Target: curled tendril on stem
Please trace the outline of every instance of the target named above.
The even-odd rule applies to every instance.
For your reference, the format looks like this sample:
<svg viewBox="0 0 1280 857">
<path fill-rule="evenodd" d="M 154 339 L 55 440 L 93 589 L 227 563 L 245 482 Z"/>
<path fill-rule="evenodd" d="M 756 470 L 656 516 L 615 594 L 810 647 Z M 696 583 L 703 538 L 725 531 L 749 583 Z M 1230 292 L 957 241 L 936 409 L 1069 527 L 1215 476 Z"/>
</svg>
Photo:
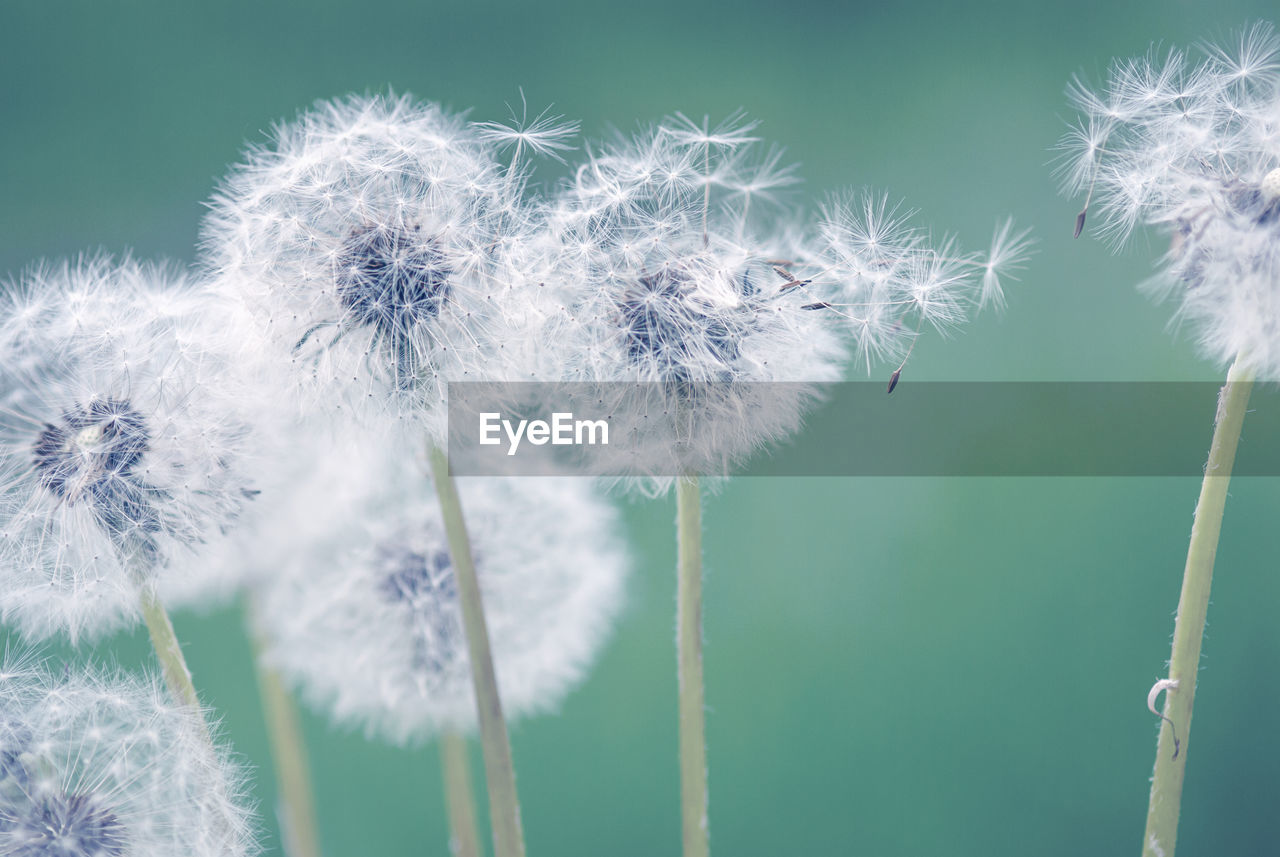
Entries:
<svg viewBox="0 0 1280 857">
<path fill-rule="evenodd" d="M 1174 748 L 1173 759 L 1177 759 L 1180 749 L 1180 741 L 1177 736 L 1176 726 L 1172 720 L 1156 709 L 1155 704 L 1161 692 L 1176 690 L 1179 684 L 1178 680 L 1165 678 L 1155 682 L 1148 693 L 1147 700 L 1148 709 L 1154 714 L 1169 724 L 1173 732 Z"/>
</svg>

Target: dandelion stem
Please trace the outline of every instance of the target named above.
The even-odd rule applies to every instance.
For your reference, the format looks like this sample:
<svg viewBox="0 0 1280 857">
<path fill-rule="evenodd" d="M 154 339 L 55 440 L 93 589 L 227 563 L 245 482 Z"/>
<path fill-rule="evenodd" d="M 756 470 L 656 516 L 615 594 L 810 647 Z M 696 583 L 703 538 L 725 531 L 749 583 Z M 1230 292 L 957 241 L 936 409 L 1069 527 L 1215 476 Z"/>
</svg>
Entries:
<svg viewBox="0 0 1280 857">
<path fill-rule="evenodd" d="M 677 609 L 679 743 L 684 857 L 706 857 L 709 853 L 707 811 L 707 782 L 702 644 L 701 498 L 698 477 L 683 477 L 677 483 L 678 574 Z"/>
<path fill-rule="evenodd" d="M 450 851 L 453 857 L 482 857 L 476 820 L 476 812 L 470 779 L 469 768 L 465 738 L 458 731 L 446 730 L 441 737 L 441 751 L 444 785 L 450 828 Z"/>
<path fill-rule="evenodd" d="M 199 712 L 200 704 L 192 679 L 171 621 L 151 582 L 144 579 L 140 585 L 140 605 L 164 679 L 177 702 Z M 205 726 L 205 739 L 212 744 Z"/>
<path fill-rule="evenodd" d="M 1175 624 L 1169 678 L 1179 684 L 1167 690 L 1156 755 L 1143 850 L 1144 857 L 1173 857 L 1174 852 L 1189 740 L 1198 664 L 1221 525 L 1234 459 L 1253 382 L 1253 373 L 1237 358 L 1220 393 L 1212 443 L 1196 510 Z M 1181 743 L 1175 756 L 1175 727 Z"/>
<path fill-rule="evenodd" d="M 450 473 L 446 453 L 432 444 L 429 455 L 433 479 L 439 499 L 456 581 L 472 670 L 489 798 L 495 857 L 524 857 L 525 851 L 510 742 L 501 706 L 487 628 L 469 540 L 455 483 Z"/>
<path fill-rule="evenodd" d="M 251 639 L 253 643 L 255 668 L 277 781 L 280 820 L 285 853 L 291 857 L 320 857 L 321 853 L 309 761 L 302 735 L 299 713 L 292 696 L 284 686 L 278 673 L 266 664 L 264 657 L 265 642 L 255 598 L 251 593 L 247 600 Z"/>
</svg>

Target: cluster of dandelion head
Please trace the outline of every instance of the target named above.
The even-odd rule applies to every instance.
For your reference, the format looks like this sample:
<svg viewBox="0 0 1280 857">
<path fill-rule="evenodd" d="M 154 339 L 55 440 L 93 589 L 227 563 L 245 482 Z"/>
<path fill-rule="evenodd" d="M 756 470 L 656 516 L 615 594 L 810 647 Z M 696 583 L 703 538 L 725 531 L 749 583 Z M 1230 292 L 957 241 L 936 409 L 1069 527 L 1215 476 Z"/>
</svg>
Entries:
<svg viewBox="0 0 1280 857">
<path fill-rule="evenodd" d="M 635 473 L 646 476 L 715 468 L 793 430 L 812 388 L 795 388 L 796 397 L 761 407 L 752 385 L 778 381 L 815 383 L 837 379 L 846 356 L 833 325 L 822 314 L 803 309 L 803 300 L 778 288 L 783 282 L 766 261 L 778 252 L 769 231 L 766 180 L 755 196 L 743 192 L 753 166 L 787 176 L 774 162 L 761 166 L 750 159 L 750 126 L 732 124 L 705 135 L 691 123 L 677 117 L 632 138 L 592 147 L 570 181 L 545 205 L 546 238 L 554 249 L 546 280 L 558 291 L 563 308 L 545 339 L 552 344 L 546 356 L 562 380 L 599 384 L 604 410 L 617 417 Z M 607 472 L 627 463 L 613 459 L 600 465 Z M 672 455 L 685 464 L 672 471 Z"/>
<path fill-rule="evenodd" d="M 115 629 L 137 614 L 138 587 L 146 580 L 165 590 L 170 584 L 194 595 L 206 580 L 192 563 L 198 549 L 230 528 L 254 493 L 254 455 L 262 435 L 249 428 L 255 393 L 237 382 L 238 345 L 225 335 L 218 303 L 166 268 L 100 257 L 32 269 L 0 290 L 0 562 L 0 615 L 34 638 L 57 633 L 94 636 Z"/>
<path fill-rule="evenodd" d="M 526 274 L 531 219 L 522 200 L 524 180 L 519 170 L 501 167 L 481 130 L 437 106 L 403 97 L 377 96 L 321 103 L 294 121 L 278 126 L 269 145 L 249 150 L 243 162 L 232 169 L 213 200 L 202 230 L 203 265 L 222 291 L 240 301 L 266 336 L 265 361 L 275 371 L 288 366 L 292 384 L 303 400 L 321 410 L 385 408 L 411 413 L 443 436 L 443 405 L 447 381 L 507 376 L 521 351 L 518 333 L 537 312 Z"/>
<path fill-rule="evenodd" d="M 260 622 L 269 644 L 266 656 L 313 703 L 339 721 L 398 742 L 420 741 L 445 728 L 471 730 L 475 719 L 473 684 L 454 568 L 440 510 L 428 478 L 409 456 L 387 455 L 384 448 L 362 452 L 354 448 L 339 462 L 322 463 L 270 517 L 272 537 L 255 554 L 274 568 L 261 587 Z M 465 478 L 457 481 L 471 542 L 504 710 L 513 718 L 552 708 L 582 677 L 597 653 L 621 606 L 627 559 L 619 539 L 617 513 L 588 480 L 575 478 Z"/>
<path fill-rule="evenodd" d="M 550 353 L 564 379 L 602 383 L 600 397 L 629 441 L 621 448 L 604 449 L 603 472 L 645 474 L 721 473 L 761 447 L 795 432 L 825 382 L 839 380 L 852 349 L 869 365 L 873 359 L 906 353 L 923 324 L 945 331 L 963 322 L 974 308 L 1001 301 L 999 274 L 1023 258 L 1026 237 L 1003 225 L 990 255 L 962 254 L 951 240 L 936 242 L 881 197 L 835 199 L 809 220 L 780 204 L 779 191 L 795 179 L 776 149 L 760 152 L 750 124 L 737 117 L 714 130 L 678 116 L 632 138 L 593 147 L 561 192 L 546 204 L 547 239 L 553 249 L 544 279 L 558 288 L 564 310 L 549 325 Z"/>
<path fill-rule="evenodd" d="M 1158 230 L 1170 243 L 1159 274 L 1150 285 L 1157 295 L 1177 301 L 1177 319 L 1191 323 L 1206 354 L 1225 363 L 1237 359 L 1270 377 L 1280 374 L 1280 42 L 1272 26 L 1258 23 L 1225 47 L 1206 45 L 1194 53 L 1178 50 L 1115 62 L 1104 87 L 1097 91 L 1076 80 L 1069 93 L 1081 116 L 1063 142 L 1065 185 L 1070 192 L 1086 196 L 1085 212 L 1100 233 L 1120 243 L 1140 225 Z"/>
<path fill-rule="evenodd" d="M 247 857 L 257 853 L 242 777 L 238 769 L 206 740 L 200 712 L 173 703 L 159 681 L 69 666 L 57 670 L 28 658 L 6 655 L 0 667 L 0 854 L 23 857 Z"/>
</svg>

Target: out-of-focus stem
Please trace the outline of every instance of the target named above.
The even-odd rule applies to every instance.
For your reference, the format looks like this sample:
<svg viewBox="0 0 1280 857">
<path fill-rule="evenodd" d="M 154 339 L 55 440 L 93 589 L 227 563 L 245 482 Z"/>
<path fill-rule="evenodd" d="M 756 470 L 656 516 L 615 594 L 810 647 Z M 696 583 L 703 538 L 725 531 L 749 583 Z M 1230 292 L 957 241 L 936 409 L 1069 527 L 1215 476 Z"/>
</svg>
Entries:
<svg viewBox="0 0 1280 857">
<path fill-rule="evenodd" d="M 677 594 L 678 701 L 683 843 L 684 857 L 706 857 L 709 853 L 707 810 L 708 805 L 702 648 L 701 495 L 697 477 L 681 477 L 677 485 L 678 586 Z"/>
<path fill-rule="evenodd" d="M 472 670 L 489 798 L 495 857 L 524 857 L 525 850 L 510 742 L 499 696 L 489 637 L 469 539 L 456 487 L 444 451 L 432 445 L 429 452 L 432 474 L 439 500 L 455 576 Z"/>
<path fill-rule="evenodd" d="M 476 812 L 470 778 L 465 737 L 457 731 L 447 730 L 441 737 L 441 754 L 446 801 L 450 825 L 450 849 L 453 857 L 482 857 L 476 819 Z"/>
<path fill-rule="evenodd" d="M 289 857 L 320 857 L 321 853 L 309 760 L 302 734 L 299 712 L 292 696 L 284 686 L 278 673 L 266 664 L 263 656 L 265 644 L 255 600 L 252 594 L 247 599 L 248 620 L 253 644 L 255 669 L 275 768 L 279 800 L 278 810 L 285 850 Z"/>
</svg>

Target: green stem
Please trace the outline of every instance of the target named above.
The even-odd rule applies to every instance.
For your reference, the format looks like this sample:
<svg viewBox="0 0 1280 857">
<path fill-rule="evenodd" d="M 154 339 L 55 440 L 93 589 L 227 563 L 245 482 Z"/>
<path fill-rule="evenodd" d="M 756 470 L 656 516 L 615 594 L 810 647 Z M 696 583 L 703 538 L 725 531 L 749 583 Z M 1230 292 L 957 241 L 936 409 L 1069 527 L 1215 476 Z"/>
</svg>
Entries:
<svg viewBox="0 0 1280 857">
<path fill-rule="evenodd" d="M 144 580 L 140 582 L 140 606 L 164 678 L 172 694 L 177 702 L 199 712 L 201 711 L 199 700 L 188 668 L 169 616 L 159 599 L 154 586 L 150 581 Z M 205 736 L 211 745 L 206 724 Z"/>
<path fill-rule="evenodd" d="M 701 500 L 698 478 L 682 477 L 677 484 L 678 583 L 677 593 L 677 624 L 679 739 L 684 857 L 706 857 L 709 853 L 707 811 L 707 780 L 702 642 Z"/>
<path fill-rule="evenodd" d="M 292 696 L 284 686 L 278 673 L 265 663 L 264 653 L 266 646 L 255 598 L 251 592 L 246 601 L 254 653 L 254 663 L 276 776 L 282 837 L 288 857 L 320 857 L 321 853 L 309 760 L 302 734 L 299 712 Z"/>
<path fill-rule="evenodd" d="M 501 706 L 485 617 L 469 540 L 455 483 L 450 473 L 446 454 L 433 444 L 429 452 L 432 474 L 439 500 L 454 571 L 472 670 L 489 798 L 495 857 L 524 857 L 525 851 L 510 742 Z"/>
<path fill-rule="evenodd" d="M 453 857 L 482 857 L 478 832 L 465 738 L 458 731 L 448 730 L 441 735 L 441 754 L 446 800 L 450 826 L 450 850 Z"/>
<path fill-rule="evenodd" d="M 1167 691 L 1157 749 L 1143 850 L 1144 857 L 1173 857 L 1188 748 L 1199 658 L 1221 525 L 1236 450 L 1253 383 L 1253 373 L 1237 358 L 1220 393 L 1214 433 L 1194 521 L 1175 624 L 1169 678 L 1178 684 Z"/>
</svg>

